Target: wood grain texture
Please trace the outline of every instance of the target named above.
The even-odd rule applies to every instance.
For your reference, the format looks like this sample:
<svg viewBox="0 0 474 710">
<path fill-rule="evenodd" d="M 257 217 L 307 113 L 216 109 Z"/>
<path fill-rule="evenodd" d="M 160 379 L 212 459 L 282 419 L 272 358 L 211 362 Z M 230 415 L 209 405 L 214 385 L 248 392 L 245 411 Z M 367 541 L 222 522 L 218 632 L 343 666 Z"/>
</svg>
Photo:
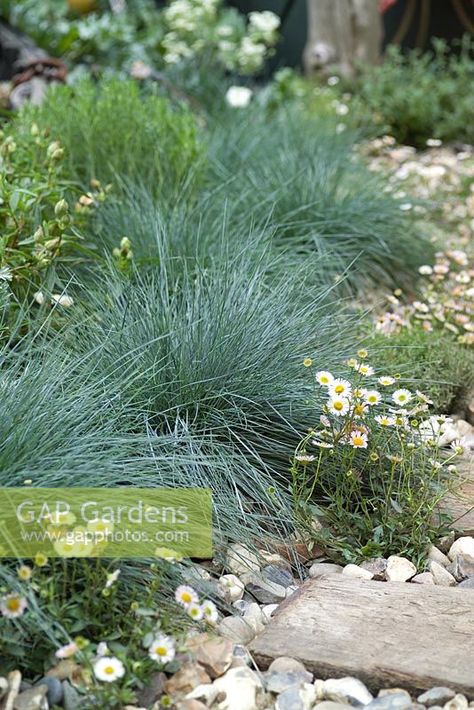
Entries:
<svg viewBox="0 0 474 710">
<path fill-rule="evenodd" d="M 263 632 L 255 639 L 250 649 L 259 665 L 265 669 L 275 657 L 285 655 L 297 658 L 320 679 L 351 675 L 361 679 L 373 690 L 389 687 L 403 687 L 415 692 L 438 686 L 448 686 L 474 700 L 474 590 L 414 585 L 406 583 L 387 583 L 346 579 L 340 575 L 309 580 L 281 606 Z"/>
</svg>

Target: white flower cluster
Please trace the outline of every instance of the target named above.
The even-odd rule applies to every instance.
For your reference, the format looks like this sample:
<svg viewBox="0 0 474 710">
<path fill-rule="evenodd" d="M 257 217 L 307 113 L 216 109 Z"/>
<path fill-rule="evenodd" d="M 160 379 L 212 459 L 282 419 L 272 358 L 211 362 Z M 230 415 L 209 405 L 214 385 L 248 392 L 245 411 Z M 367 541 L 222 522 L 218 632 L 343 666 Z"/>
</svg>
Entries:
<svg viewBox="0 0 474 710">
<path fill-rule="evenodd" d="M 173 0 L 163 13 L 166 29 L 166 33 L 162 43 L 165 63 L 175 64 L 187 59 L 192 59 L 204 53 L 211 57 L 226 69 L 252 75 L 261 68 L 270 48 L 277 42 L 280 18 L 272 11 L 250 12 L 247 25 L 242 16 L 234 9 L 222 9 L 222 0 Z"/>
<path fill-rule="evenodd" d="M 204 600 L 200 605 L 198 593 L 190 586 L 186 585 L 180 585 L 175 592 L 175 600 L 184 608 L 186 612 L 193 620 L 198 621 L 204 620 L 213 625 L 218 619 L 218 612 L 214 603 L 209 600 Z"/>
<path fill-rule="evenodd" d="M 420 392 L 413 393 L 408 389 L 401 387 L 386 391 L 396 384 L 398 376 L 384 375 L 374 378 L 375 372 L 373 367 L 364 361 L 368 354 L 365 349 L 360 349 L 357 354 L 360 359 L 350 358 L 346 363 L 354 372 L 354 376 L 351 380 L 334 376 L 331 372 L 324 370 L 317 371 L 315 377 L 317 383 L 327 392 L 328 398 L 324 406 L 324 413 L 320 419 L 323 429 L 311 431 L 298 448 L 295 458 L 297 462 L 307 466 L 318 458 L 306 450 L 307 443 L 320 449 L 333 449 L 337 447 L 347 445 L 355 449 L 370 449 L 370 459 L 375 462 L 382 456 L 391 457 L 382 451 L 376 451 L 377 436 L 372 437 L 380 427 L 391 427 L 398 431 L 395 436 L 395 441 L 408 441 L 407 446 L 419 445 L 423 442 L 416 430 L 432 402 Z M 312 358 L 305 358 L 302 363 L 306 367 L 311 367 L 313 362 Z"/>
</svg>

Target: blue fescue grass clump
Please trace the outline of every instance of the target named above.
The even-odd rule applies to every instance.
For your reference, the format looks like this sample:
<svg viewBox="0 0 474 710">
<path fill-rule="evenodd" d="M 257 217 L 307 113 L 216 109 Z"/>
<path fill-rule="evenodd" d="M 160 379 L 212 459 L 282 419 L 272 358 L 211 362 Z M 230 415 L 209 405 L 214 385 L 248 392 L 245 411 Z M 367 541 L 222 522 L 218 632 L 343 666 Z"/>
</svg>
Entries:
<svg viewBox="0 0 474 710">
<path fill-rule="evenodd" d="M 409 284 L 432 248 L 421 235 L 413 218 L 400 210 L 400 202 L 386 191 L 384 180 L 370 172 L 353 153 L 355 135 L 348 131 L 340 135 L 325 120 L 311 120 L 296 111 L 282 111 L 263 117 L 250 109 L 240 117 L 234 113 L 224 113 L 225 120 L 212 119 L 208 127 L 210 134 L 207 171 L 188 175 L 187 184 L 178 200 L 156 199 L 143 181 L 128 181 L 120 187 L 120 200 L 109 199 L 99 214 L 98 240 L 109 253 L 117 243 L 117 235 L 126 235 L 132 242 L 134 253 L 140 262 L 157 260 L 159 235 L 165 232 L 176 255 L 211 257 L 218 250 L 224 225 L 230 250 L 252 238 L 256 252 L 270 245 L 275 254 L 284 255 L 285 270 L 299 269 L 303 264 L 312 266 L 314 283 L 333 284 L 345 273 L 344 290 L 359 291 L 369 284 L 398 285 Z"/>
<path fill-rule="evenodd" d="M 303 430 L 319 413 L 315 402 L 311 401 L 302 361 L 308 354 L 322 364 L 338 362 L 350 338 L 343 315 L 336 316 L 325 292 L 311 286 L 306 268 L 289 277 L 270 253 L 257 258 L 249 245 L 226 261 L 224 254 L 202 267 L 198 259 L 191 264 L 170 255 L 162 243 L 161 264 L 124 274 L 112 271 L 98 274 L 73 295 L 84 305 L 73 310 L 63 330 L 31 345 L 31 353 L 5 358 L 1 421 L 4 428 L 0 450 L 1 484 L 21 485 L 26 478 L 41 486 L 81 485 L 86 486 L 141 485 L 181 487 L 209 486 L 215 494 L 216 526 L 220 533 L 241 539 L 292 525 L 287 488 L 289 458 Z"/>
<path fill-rule="evenodd" d="M 235 115 L 216 127 L 210 149 L 215 182 L 226 184 L 226 198 L 233 221 L 251 217 L 254 221 L 268 223 L 274 231 L 274 243 L 296 257 L 307 259 L 314 255 L 327 258 L 326 277 L 330 282 L 355 261 L 355 267 L 349 275 L 347 283 L 355 287 L 377 282 L 397 284 L 410 279 L 432 248 L 419 233 L 412 219 L 400 210 L 400 202 L 386 192 L 386 181 L 369 172 L 353 151 L 356 135 L 349 130 L 337 134 L 334 123 L 307 116 L 296 109 L 277 111 L 271 118 L 252 111 L 242 120 Z"/>
</svg>

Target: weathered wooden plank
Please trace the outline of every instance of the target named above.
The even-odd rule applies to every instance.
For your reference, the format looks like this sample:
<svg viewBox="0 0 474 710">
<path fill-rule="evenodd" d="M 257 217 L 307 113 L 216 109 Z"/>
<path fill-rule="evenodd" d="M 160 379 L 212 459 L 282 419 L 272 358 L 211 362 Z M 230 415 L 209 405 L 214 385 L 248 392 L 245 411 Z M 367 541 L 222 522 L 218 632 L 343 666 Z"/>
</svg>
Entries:
<svg viewBox="0 0 474 710">
<path fill-rule="evenodd" d="M 374 690 L 384 687 L 403 687 L 416 692 L 436 686 L 448 686 L 474 699 L 474 590 L 345 579 L 341 574 L 325 578 L 309 580 L 279 608 L 275 616 L 252 644 L 251 649 L 259 665 L 264 668 L 276 657 L 286 655 L 299 659 L 319 678 L 356 676 Z"/>
</svg>

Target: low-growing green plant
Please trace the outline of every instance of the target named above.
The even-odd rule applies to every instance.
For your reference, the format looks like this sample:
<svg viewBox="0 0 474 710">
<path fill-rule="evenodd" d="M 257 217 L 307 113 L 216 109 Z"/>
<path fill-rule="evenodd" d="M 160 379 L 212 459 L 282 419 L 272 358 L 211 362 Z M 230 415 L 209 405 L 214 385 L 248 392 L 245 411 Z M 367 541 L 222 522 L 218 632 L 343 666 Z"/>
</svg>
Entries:
<svg viewBox="0 0 474 710">
<path fill-rule="evenodd" d="M 8 561 L 0 565 L 0 623 L 4 632 L 0 637 L 0 660 L 5 671 L 21 669 L 26 677 L 33 681 L 59 664 L 72 663 L 74 683 L 80 694 L 81 707 L 93 709 L 99 705 L 106 710 L 119 710 L 126 703 L 136 702 L 136 693 L 147 686 L 156 671 L 176 672 L 181 664 L 177 652 L 187 650 L 186 635 L 193 623 L 203 630 L 212 630 L 219 618 L 218 608 L 212 600 L 201 597 L 195 589 L 187 584 L 175 584 L 183 578 L 164 561 L 128 562 L 120 566 L 98 559 L 49 559 L 39 552 L 33 561 Z"/>
<path fill-rule="evenodd" d="M 142 95 L 137 82 L 109 78 L 96 83 L 89 79 L 83 79 L 73 87 L 58 87 L 50 91 L 40 107 L 26 107 L 17 120 L 22 125 L 36 124 L 42 131 L 47 130 L 52 140 L 59 141 L 64 152 L 63 161 L 69 177 L 89 190 L 90 180 L 99 180 L 102 184 L 112 183 L 118 191 L 123 180 L 132 179 L 144 183 L 155 196 L 177 194 L 191 171 L 198 171 L 203 149 L 199 143 L 196 122 L 192 115 L 182 108 L 174 107 L 164 98 L 151 94 Z"/>
<path fill-rule="evenodd" d="M 64 292 L 65 269 L 96 256 L 93 245 L 88 245 L 84 238 L 84 229 L 93 208 L 105 199 L 106 194 L 99 183 L 95 183 L 90 193 L 82 195 L 77 185 L 70 180 L 65 167 L 65 150 L 58 141 L 53 140 L 34 123 L 24 126 L 13 123 L 7 126 L 1 136 L 0 153 L 1 178 L 0 183 L 0 278 L 3 294 L 2 312 L 3 336 L 22 329 L 21 319 L 25 325 L 34 299 L 41 305 L 44 301 L 43 291 L 49 292 L 52 303 L 60 302 L 62 306 L 67 306 L 70 300 Z"/>
<path fill-rule="evenodd" d="M 387 371 L 400 373 L 406 381 L 414 384 L 425 392 L 433 402 L 434 411 L 449 414 L 456 399 L 474 385 L 474 353 L 472 347 L 459 344 L 453 338 L 449 331 L 440 331 L 427 332 L 420 327 L 406 328 L 388 337 L 380 333 L 375 333 L 367 326 L 366 333 L 368 346 L 376 355 L 380 366 Z"/>
<path fill-rule="evenodd" d="M 372 131 L 374 125 L 377 132 L 391 134 L 401 143 L 408 143 L 423 148 L 429 138 L 437 138 L 446 141 L 474 142 L 473 122 L 474 102 L 472 87 L 474 76 L 474 63 L 472 52 L 472 40 L 465 36 L 459 54 L 449 52 L 447 44 L 438 38 L 433 43 L 433 51 L 422 54 L 417 49 L 405 56 L 398 47 L 390 46 L 382 63 L 378 66 L 364 68 L 353 89 L 355 96 L 352 102 L 352 110 L 359 114 L 362 126 Z"/>
<path fill-rule="evenodd" d="M 315 374 L 316 383 L 327 397 L 320 420 L 300 442 L 293 461 L 292 470 L 295 506 L 314 538 L 331 553 L 349 561 L 393 554 L 404 554 L 418 562 L 422 559 L 428 546 L 439 534 L 439 526 L 434 521 L 435 509 L 448 487 L 446 480 L 456 469 L 453 461 L 461 450 L 442 458 L 439 449 L 439 433 L 428 418 L 430 400 L 418 390 L 414 393 L 400 384 L 399 377 L 384 374 L 376 378 L 374 368 L 366 362 L 367 351 L 361 350 L 358 354 L 361 360 L 351 359 L 347 363 L 354 373 L 347 378 L 335 378 L 329 371 L 321 370 Z"/>
</svg>

